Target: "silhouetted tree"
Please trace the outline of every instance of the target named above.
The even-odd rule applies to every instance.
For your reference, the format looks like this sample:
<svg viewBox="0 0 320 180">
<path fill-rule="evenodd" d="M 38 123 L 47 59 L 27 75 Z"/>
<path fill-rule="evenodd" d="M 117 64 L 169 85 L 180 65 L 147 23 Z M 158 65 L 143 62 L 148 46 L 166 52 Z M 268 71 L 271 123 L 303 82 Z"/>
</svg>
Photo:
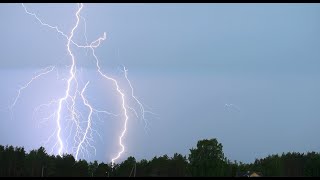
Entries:
<svg viewBox="0 0 320 180">
<path fill-rule="evenodd" d="M 94 163 L 90 162 L 89 165 L 88 169 L 89 173 L 89 176 L 94 177 L 96 176 L 96 172 L 99 164 L 98 163 L 97 161 L 94 161 Z"/>
<path fill-rule="evenodd" d="M 134 157 L 131 156 L 126 159 L 128 160 L 123 161 L 119 166 L 117 169 L 117 176 L 127 177 L 130 176 L 134 176 L 134 172 L 136 165 L 136 161 Z"/>
<path fill-rule="evenodd" d="M 169 160 L 171 161 L 170 164 L 169 173 L 168 175 L 172 177 L 178 177 L 189 176 L 192 174 L 189 174 L 187 169 L 188 167 L 188 162 L 186 156 L 182 156 L 181 154 L 175 153 L 173 157 Z"/>
<path fill-rule="evenodd" d="M 206 139 L 198 141 L 197 146 L 195 149 L 190 149 L 190 154 L 188 160 L 189 158 L 191 172 L 193 176 L 223 176 L 224 174 L 224 170 L 226 166 L 226 164 L 223 151 L 222 152 L 222 147 L 223 147 L 221 143 L 218 143 L 217 139 Z"/>
<path fill-rule="evenodd" d="M 151 170 L 150 162 L 148 160 L 144 159 L 140 160 L 142 161 L 137 162 L 136 167 L 136 176 L 139 177 L 146 176 L 150 176 Z"/>
</svg>

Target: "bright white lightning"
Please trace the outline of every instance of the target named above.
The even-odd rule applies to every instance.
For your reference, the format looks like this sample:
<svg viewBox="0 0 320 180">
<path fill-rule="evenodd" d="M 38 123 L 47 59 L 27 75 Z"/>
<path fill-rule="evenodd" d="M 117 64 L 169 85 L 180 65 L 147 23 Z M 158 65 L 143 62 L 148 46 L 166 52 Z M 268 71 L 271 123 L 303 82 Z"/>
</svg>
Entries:
<svg viewBox="0 0 320 180">
<path fill-rule="evenodd" d="M 87 138 L 87 135 L 91 127 L 91 123 L 92 119 L 93 108 L 91 106 L 88 102 L 88 101 L 84 96 L 83 94 L 86 89 L 88 84 L 89 84 L 89 81 L 88 81 L 83 89 L 81 93 L 81 96 L 83 100 L 83 103 L 88 107 L 90 111 L 89 110 L 88 120 L 87 129 L 86 127 L 85 134 L 84 133 L 83 137 L 77 148 L 76 155 L 75 154 L 75 159 L 79 159 L 78 158 L 79 151 L 82 146 L 82 145 Z"/>
<path fill-rule="evenodd" d="M 28 11 L 24 4 L 22 5 L 26 13 L 36 18 L 40 23 L 42 25 L 53 29 L 67 39 L 67 46 L 68 54 L 70 55 L 72 64 L 71 64 L 69 72 L 69 77 L 67 80 L 67 86 L 64 97 L 47 104 L 48 106 L 54 103 L 56 103 L 58 106 L 57 110 L 48 117 L 43 119 L 47 120 L 50 118 L 56 118 L 57 129 L 54 132 L 58 141 L 55 143 L 53 148 L 58 145 L 58 154 L 61 156 L 65 148 L 61 137 L 62 125 L 61 127 L 62 117 L 62 107 L 65 104 L 68 111 L 71 115 L 70 119 L 64 119 L 72 123 L 71 126 L 76 125 L 76 134 L 74 137 L 74 145 L 76 150 L 75 155 L 76 160 L 78 160 L 79 153 L 84 150 L 84 146 L 89 146 L 94 148 L 88 141 L 93 139 L 91 133 L 96 131 L 93 129 L 91 129 L 92 118 L 92 114 L 103 113 L 116 116 L 120 116 L 118 114 L 114 114 L 103 110 L 98 110 L 92 107 L 89 103 L 87 99 L 84 95 L 84 93 L 89 83 L 89 80 L 81 92 L 78 91 L 78 82 L 76 78 L 76 61 L 74 55 L 71 50 L 70 45 L 72 44 L 79 48 L 91 48 L 92 54 L 96 61 L 97 70 L 102 77 L 113 82 L 117 91 L 121 98 L 121 107 L 123 111 L 124 120 L 124 124 L 123 129 L 119 138 L 119 144 L 121 147 L 121 149 L 113 159 L 112 157 L 112 166 L 125 150 L 125 147 L 123 143 L 123 137 L 125 136 L 127 129 L 127 124 L 129 117 L 127 113 L 127 108 L 133 111 L 138 118 L 138 114 L 134 108 L 132 108 L 126 103 L 124 91 L 120 89 L 119 84 L 117 80 L 113 78 L 108 76 L 102 72 L 99 64 L 99 60 L 95 53 L 95 48 L 99 47 L 101 42 L 106 39 L 106 33 L 104 32 L 102 37 L 99 38 L 88 45 L 87 40 L 86 34 L 84 34 L 86 41 L 86 45 L 79 45 L 72 40 L 74 33 L 78 27 L 81 18 L 83 19 L 85 27 L 85 33 L 86 33 L 86 22 L 84 17 L 80 16 L 80 13 L 83 7 L 82 3 L 78 5 L 78 9 L 75 15 L 77 19 L 75 26 L 71 30 L 70 36 L 68 36 L 63 32 L 56 26 L 52 26 L 48 24 L 43 21 L 34 13 Z M 79 125 L 80 124 L 79 119 L 84 116 L 75 108 L 75 102 L 78 94 L 82 99 L 84 105 L 89 108 L 90 111 L 87 117 L 87 125 L 84 131 Z M 131 89 L 131 96 L 139 105 L 142 118 L 146 124 L 145 113 L 154 113 L 145 110 L 142 104 L 133 94 L 133 88 L 127 76 L 127 71 L 124 67 L 125 73 L 125 77 Z M 75 82 L 75 89 L 74 94 L 71 94 L 71 83 Z M 71 130 L 70 133 L 67 139 L 71 136 Z M 53 137 L 53 133 L 48 140 Z M 69 99 L 71 100 L 71 104 L 69 104 Z M 101 118 L 98 116 L 99 120 Z M 67 143 L 66 147 L 69 145 Z"/>
<path fill-rule="evenodd" d="M 81 4 L 77 12 L 76 13 L 77 20 L 76 24 L 73 28 L 71 32 L 70 37 L 68 37 L 67 49 L 72 59 L 72 63 L 69 73 L 70 71 L 70 77 L 67 82 L 67 89 L 64 97 L 59 100 L 59 102 L 57 114 L 57 123 L 58 129 L 57 134 L 57 138 L 60 146 L 58 152 L 59 155 L 62 156 L 63 144 L 63 143 L 60 136 L 61 128 L 60 122 L 61 120 L 61 114 L 62 104 L 70 95 L 70 90 L 71 82 L 75 77 L 75 60 L 74 56 L 71 51 L 70 47 L 70 43 L 72 38 L 74 34 L 75 29 L 78 27 L 79 21 L 79 14 L 82 8 L 83 8 L 83 4 Z"/>
<path fill-rule="evenodd" d="M 57 117 L 56 121 L 57 125 L 57 137 L 58 141 L 59 147 L 58 153 L 61 157 L 64 146 L 60 135 L 61 131 L 61 114 L 62 106 L 64 102 L 67 104 L 67 108 L 71 114 L 71 120 L 75 125 L 76 123 L 77 131 L 77 135 L 80 128 L 79 127 L 78 118 L 80 113 L 75 109 L 75 101 L 78 90 L 78 83 L 76 78 L 76 72 L 75 59 L 73 53 L 71 52 L 70 45 L 71 42 L 78 47 L 79 46 L 75 43 L 74 43 L 72 39 L 74 32 L 78 26 L 79 22 L 79 15 L 81 10 L 83 6 L 83 4 L 78 5 L 78 9 L 76 13 L 77 21 L 74 27 L 73 27 L 69 37 L 64 33 L 56 26 L 52 26 L 44 22 L 34 13 L 29 12 L 23 3 L 22 5 L 26 13 L 33 16 L 34 17 L 41 23 L 41 25 L 48 27 L 55 30 L 69 41 L 67 43 L 67 48 L 68 52 L 71 57 L 72 63 L 70 67 L 70 76 L 67 81 L 67 88 L 65 92 L 65 96 L 57 100 L 58 104 L 58 108 L 56 112 L 54 113 Z M 70 87 L 73 80 L 76 84 L 75 93 L 72 97 L 70 94 Z M 67 101 L 68 97 L 71 101 L 71 107 L 70 107 L 68 102 Z"/>
<path fill-rule="evenodd" d="M 127 128 L 127 124 L 128 118 L 127 111 L 125 103 L 125 98 L 124 100 L 125 95 L 124 94 L 120 89 L 117 81 L 114 79 L 104 74 L 101 70 L 101 68 L 99 64 L 99 61 L 96 55 L 95 54 L 93 43 L 98 42 L 98 46 L 100 43 L 100 41 L 105 40 L 106 36 L 105 32 L 103 38 L 100 38 L 96 41 L 92 42 L 90 46 L 91 46 L 92 53 L 96 61 L 96 65 L 98 69 L 97 69 L 101 76 L 102 76 L 107 79 L 112 81 L 116 87 L 117 92 L 121 95 L 122 101 L 122 108 L 124 112 L 125 119 L 124 124 L 124 128 L 122 132 L 120 137 L 119 138 L 119 145 L 121 146 L 121 150 L 118 153 L 116 157 L 112 158 L 112 167 L 114 164 L 115 160 L 117 160 L 121 155 L 124 152 L 125 148 L 123 144 L 122 143 L 122 139 L 124 136 L 126 132 Z"/>
</svg>

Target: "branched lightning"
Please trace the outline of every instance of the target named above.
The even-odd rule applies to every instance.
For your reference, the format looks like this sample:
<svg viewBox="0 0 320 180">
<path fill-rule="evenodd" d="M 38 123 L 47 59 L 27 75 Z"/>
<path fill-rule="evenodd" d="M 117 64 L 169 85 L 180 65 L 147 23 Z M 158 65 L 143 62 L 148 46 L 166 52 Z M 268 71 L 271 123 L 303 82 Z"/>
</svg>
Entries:
<svg viewBox="0 0 320 180">
<path fill-rule="evenodd" d="M 71 60 L 71 64 L 68 71 L 68 76 L 66 79 L 66 87 L 64 91 L 64 96 L 41 105 L 34 109 L 34 114 L 45 108 L 51 108 L 53 105 L 55 110 L 41 120 L 41 124 L 50 120 L 55 120 L 56 126 L 57 126 L 45 142 L 48 143 L 52 138 L 56 137 L 56 140 L 52 148 L 50 153 L 54 153 L 54 148 L 58 147 L 58 151 L 57 154 L 61 156 L 68 151 L 68 141 L 73 132 L 70 130 L 67 139 L 63 138 L 62 131 L 66 129 L 72 129 L 75 128 L 72 151 L 78 161 L 80 154 L 88 153 L 88 147 L 92 148 L 96 153 L 96 148 L 89 143 L 93 141 L 93 133 L 95 133 L 101 138 L 100 134 L 96 130 L 92 128 L 93 120 L 93 114 L 100 118 L 98 114 L 102 113 L 116 117 L 122 117 L 124 125 L 118 138 L 120 149 L 116 155 L 111 160 L 113 165 L 121 156 L 125 149 L 123 139 L 127 131 L 127 126 L 129 118 L 128 110 L 131 110 L 137 117 L 141 117 L 145 123 L 145 128 L 147 125 L 147 120 L 145 117 L 145 113 L 155 114 L 150 111 L 145 110 L 143 105 L 134 94 L 134 89 L 127 75 L 127 70 L 124 66 L 124 76 L 131 92 L 129 96 L 126 95 L 125 91 L 121 88 L 118 80 L 109 76 L 103 72 L 98 58 L 95 53 L 95 49 L 99 47 L 102 41 L 106 40 L 106 33 L 104 32 L 102 36 L 88 44 L 88 39 L 86 35 L 86 21 L 84 17 L 80 15 L 84 5 L 80 3 L 75 14 L 76 22 L 72 28 L 69 35 L 65 33 L 57 26 L 50 25 L 42 20 L 34 13 L 30 12 L 24 4 L 22 5 L 26 13 L 34 17 L 41 25 L 56 31 L 59 34 L 67 40 L 67 50 Z M 85 85 L 81 91 L 79 91 L 79 84 L 77 78 L 77 60 L 71 48 L 71 45 L 91 51 L 95 61 L 96 70 L 101 77 L 108 81 L 112 82 L 117 93 L 121 100 L 121 114 L 117 114 L 102 110 L 96 109 L 85 96 L 85 92 L 89 84 L 89 80 Z M 74 35 L 80 23 L 80 18 L 84 21 L 85 33 L 84 33 L 86 44 L 84 45 L 80 45 L 73 41 Z M 41 73 L 33 77 L 26 85 L 19 89 L 18 94 L 14 101 L 10 107 L 11 110 L 15 105 L 20 96 L 21 91 L 26 88 L 36 79 L 54 70 L 55 66 L 48 66 Z M 81 102 L 89 111 L 88 115 L 83 115 L 77 108 L 77 100 L 78 98 L 82 100 Z M 137 111 L 129 105 L 129 98 L 132 98 L 138 105 L 141 111 Z M 64 111 L 65 109 L 68 115 L 64 116 Z M 81 124 L 86 123 L 85 128 Z M 81 121 L 83 118 L 85 121 Z"/>
<path fill-rule="evenodd" d="M 78 27 L 79 21 L 79 14 L 82 8 L 83 8 L 83 4 L 81 4 L 77 12 L 76 13 L 77 20 L 76 24 L 71 31 L 70 37 L 68 37 L 68 40 L 67 47 L 70 57 L 71 55 L 72 60 L 72 64 L 69 73 L 70 71 L 70 76 L 67 82 L 67 89 L 64 97 L 59 100 L 59 102 L 57 114 L 57 127 L 58 125 L 57 138 L 60 146 L 58 152 L 58 153 L 60 156 L 62 155 L 63 145 L 60 134 L 61 130 L 61 124 L 60 126 L 61 117 L 62 103 L 67 100 L 68 97 L 70 97 L 70 90 L 71 82 L 75 77 L 75 68 L 76 70 L 75 63 L 75 58 L 72 52 L 71 53 L 70 44 L 71 40 L 74 34 L 75 29 Z M 74 98 L 71 98 L 73 103 L 74 103 Z M 74 111 L 71 112 L 74 113 Z"/>
<path fill-rule="evenodd" d="M 125 78 L 127 81 L 130 87 L 131 91 L 131 95 L 133 98 L 138 104 L 140 108 L 142 119 L 144 121 L 145 125 L 145 131 L 147 128 L 148 122 L 146 118 L 145 119 L 145 114 L 148 113 L 152 114 L 157 116 L 157 114 L 156 114 L 151 111 L 145 110 L 144 106 L 142 104 L 134 94 L 134 90 L 130 81 L 127 74 L 128 72 L 128 71 L 124 66 L 123 69 L 124 67 L 124 72 Z M 138 118 L 138 115 L 134 108 L 129 107 L 135 114 Z"/>
<path fill-rule="evenodd" d="M 89 84 L 89 81 L 88 81 L 83 89 L 81 93 L 81 96 L 83 100 L 83 103 L 88 107 L 90 111 L 89 110 L 88 120 L 88 124 L 82 139 L 77 148 L 75 158 L 78 159 L 78 157 L 79 151 L 82 146 L 82 145 L 87 139 L 87 135 L 90 130 L 91 126 L 92 117 L 93 109 L 90 104 L 89 104 L 87 99 L 85 98 L 83 94 L 86 89 L 88 84 Z"/>
<path fill-rule="evenodd" d="M 125 119 L 124 122 L 124 128 L 119 139 L 119 145 L 121 146 L 121 150 L 118 153 L 116 157 L 112 158 L 112 165 L 114 165 L 115 160 L 117 160 L 121 155 L 124 152 L 125 148 L 123 144 L 122 143 L 122 139 L 124 136 L 126 132 L 127 128 L 127 124 L 128 118 L 126 106 L 124 97 L 125 97 L 124 93 L 120 90 L 118 83 L 116 80 L 104 74 L 101 70 L 101 68 L 99 64 L 99 61 L 95 53 L 94 48 L 94 43 L 98 42 L 99 45 L 102 40 L 105 40 L 106 36 L 105 32 L 104 35 L 104 36 L 96 41 L 92 42 L 90 46 L 91 46 L 92 53 L 96 61 L 96 63 L 97 69 L 100 75 L 106 79 L 112 81 L 116 87 L 117 92 L 121 95 L 122 103 L 122 105 L 121 105 L 124 112 Z"/>
</svg>

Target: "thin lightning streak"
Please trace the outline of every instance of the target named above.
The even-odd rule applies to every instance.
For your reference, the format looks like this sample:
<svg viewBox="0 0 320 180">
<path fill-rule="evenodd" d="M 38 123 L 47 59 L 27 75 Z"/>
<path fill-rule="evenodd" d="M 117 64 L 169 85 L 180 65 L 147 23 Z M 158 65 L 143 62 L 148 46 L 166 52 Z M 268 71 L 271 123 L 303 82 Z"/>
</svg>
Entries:
<svg viewBox="0 0 320 180">
<path fill-rule="evenodd" d="M 127 71 L 128 71 L 124 66 L 123 69 L 124 67 L 125 77 L 131 89 L 131 95 L 134 99 L 139 105 L 141 111 L 142 117 L 143 121 L 144 119 L 145 124 L 145 128 L 146 128 L 147 122 L 145 118 L 145 112 L 146 112 L 142 104 L 136 97 L 134 94 L 134 91 L 131 83 L 129 79 L 128 80 Z"/>
<path fill-rule="evenodd" d="M 52 26 L 48 24 L 43 21 L 34 13 L 29 12 L 25 6 L 23 2 L 22 5 L 26 13 L 36 18 L 41 24 L 42 25 L 50 28 L 55 30 L 64 37 L 68 40 L 68 44 L 70 43 L 69 41 L 78 47 L 87 47 L 87 48 L 90 46 L 80 46 L 76 43 L 56 26 Z M 82 9 L 83 5 L 81 2 L 81 7 L 80 5 L 79 9 Z M 80 21 L 77 21 L 77 26 L 79 22 Z M 79 18 L 79 16 L 76 17 Z"/>
<path fill-rule="evenodd" d="M 82 139 L 77 148 L 76 155 L 75 159 L 78 160 L 78 156 L 80 148 L 87 137 L 87 134 L 90 128 L 91 128 L 91 124 L 92 116 L 93 109 L 89 103 L 88 105 L 88 102 L 86 98 L 85 98 L 83 94 L 86 89 L 88 84 L 89 84 L 89 81 L 88 81 L 83 89 L 81 93 L 81 96 L 83 100 L 83 102 L 90 110 L 88 117 L 88 124 L 84 135 Z"/>
<path fill-rule="evenodd" d="M 42 104 L 35 108 L 33 112 L 32 119 L 34 119 L 35 114 L 41 109 L 44 107 L 49 107 L 53 104 L 55 104 L 59 101 L 55 100 L 52 100 L 52 101 L 46 104 Z"/>
<path fill-rule="evenodd" d="M 142 104 L 134 94 L 134 90 L 130 80 L 129 79 L 127 74 L 128 70 L 123 65 L 125 78 L 126 79 L 131 89 L 131 95 L 133 98 L 139 105 L 141 113 L 142 119 L 144 121 L 145 125 L 144 130 L 145 128 L 145 132 L 147 132 L 148 126 L 148 122 L 146 118 L 145 119 L 145 114 L 148 113 L 154 115 L 158 116 L 156 115 L 158 114 L 156 114 L 151 111 L 145 110 L 144 106 Z M 137 113 L 134 108 L 128 107 L 130 109 L 134 112 L 137 117 L 138 117 Z"/>
<path fill-rule="evenodd" d="M 44 144 L 44 146 L 47 144 L 54 135 L 57 129 L 54 130 L 54 131 L 43 144 Z M 57 144 L 57 142 L 56 142 L 49 153 L 50 155 L 54 150 L 54 148 Z"/>
<path fill-rule="evenodd" d="M 102 113 L 115 116 L 119 116 L 119 114 L 115 114 L 107 111 L 98 110 L 94 109 L 92 110 L 97 113 Z"/>
<path fill-rule="evenodd" d="M 12 110 L 19 98 L 22 90 L 23 90 L 29 86 L 33 81 L 41 77 L 42 76 L 47 74 L 54 70 L 55 67 L 54 66 L 51 66 L 47 67 L 43 70 L 46 71 L 39 74 L 34 77 L 25 85 L 18 90 L 18 93 L 14 101 L 14 102 L 8 107 Z"/>
<path fill-rule="evenodd" d="M 22 5 L 26 13 L 30 15 L 35 17 L 41 24 L 41 25 L 46 26 L 52 29 L 54 29 L 63 36 L 68 39 L 70 38 L 64 33 L 56 26 L 52 26 L 44 22 L 34 13 L 29 12 L 23 3 L 22 4 Z"/>
<path fill-rule="evenodd" d="M 56 115 L 57 114 L 53 113 L 48 117 L 43 118 L 43 120 L 39 123 L 44 123 L 48 121 L 50 119 L 55 117 Z"/>
<path fill-rule="evenodd" d="M 131 110 L 132 110 L 137 118 L 139 118 L 137 111 L 133 108 L 129 106 L 126 106 Z"/>
<path fill-rule="evenodd" d="M 238 111 L 240 111 L 240 110 L 236 105 L 232 104 L 225 104 L 225 107 L 229 108 L 230 110 L 232 107 Z"/>
<path fill-rule="evenodd" d="M 87 30 L 87 25 L 86 21 L 84 17 L 80 16 L 83 20 L 84 22 L 84 34 L 86 45 L 87 46 L 89 46 L 88 41 L 87 34 L 86 36 Z M 86 56 L 88 53 L 88 48 L 86 51 Z"/>
</svg>

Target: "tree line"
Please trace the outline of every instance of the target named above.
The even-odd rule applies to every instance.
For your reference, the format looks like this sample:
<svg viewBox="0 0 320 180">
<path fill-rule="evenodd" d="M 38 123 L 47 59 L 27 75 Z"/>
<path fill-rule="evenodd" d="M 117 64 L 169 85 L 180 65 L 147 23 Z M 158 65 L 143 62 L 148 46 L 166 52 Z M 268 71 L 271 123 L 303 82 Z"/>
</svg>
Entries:
<svg viewBox="0 0 320 180">
<path fill-rule="evenodd" d="M 118 176 L 126 177 L 153 176 L 199 176 L 237 176 L 242 172 L 252 171 L 258 172 L 264 176 L 320 176 L 320 155 L 318 152 L 298 153 L 294 152 L 282 153 L 282 155 L 270 155 L 265 158 L 257 159 L 252 163 L 244 163 L 235 161 L 231 161 L 224 156 L 222 144 L 217 141 L 214 137 L 213 139 L 205 139 L 198 141 L 195 148 L 190 149 L 190 153 L 186 157 L 176 152 L 171 158 L 166 155 L 155 157 L 150 160 L 143 159 L 138 162 L 132 155 L 122 162 L 117 164 L 92 162 L 88 162 L 81 159 L 77 161 L 71 154 L 63 154 L 62 156 L 48 155 L 43 147 L 36 150 L 32 150 L 27 154 L 23 147 L 4 146 L 0 145 L 0 176 L 40 176 L 44 177 L 57 176 L 95 177 Z"/>
</svg>

